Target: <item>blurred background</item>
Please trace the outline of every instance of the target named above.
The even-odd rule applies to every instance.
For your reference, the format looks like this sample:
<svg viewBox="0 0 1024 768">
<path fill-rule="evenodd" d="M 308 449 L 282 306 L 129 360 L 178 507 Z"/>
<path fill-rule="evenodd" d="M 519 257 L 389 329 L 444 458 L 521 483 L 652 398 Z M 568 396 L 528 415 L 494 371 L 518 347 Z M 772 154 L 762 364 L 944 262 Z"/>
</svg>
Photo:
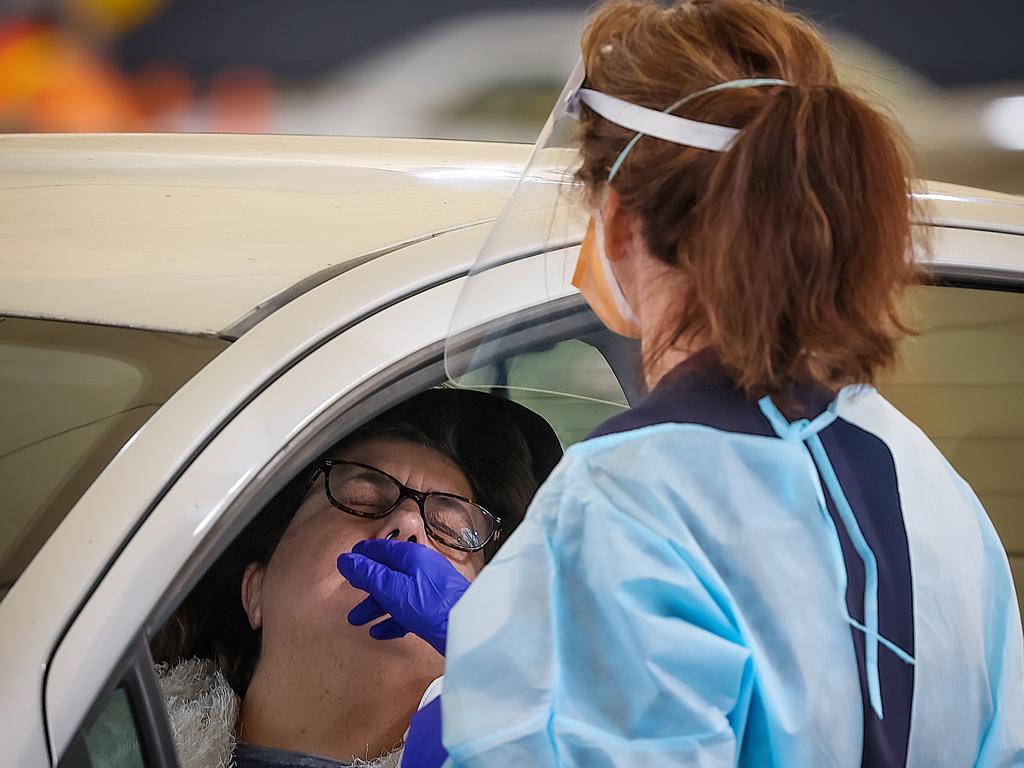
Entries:
<svg viewBox="0 0 1024 768">
<path fill-rule="evenodd" d="M 0 0 L 0 132 L 79 131 L 194 131 L 438 137 L 532 142 L 575 60 L 578 37 L 589 2 L 574 0 L 380 0 L 365 3 L 349 0 Z M 799 0 L 788 5 L 803 10 L 826 30 L 847 81 L 861 87 L 903 123 L 912 139 L 920 176 L 1024 194 L 1024 3 L 1019 0 Z"/>
</svg>

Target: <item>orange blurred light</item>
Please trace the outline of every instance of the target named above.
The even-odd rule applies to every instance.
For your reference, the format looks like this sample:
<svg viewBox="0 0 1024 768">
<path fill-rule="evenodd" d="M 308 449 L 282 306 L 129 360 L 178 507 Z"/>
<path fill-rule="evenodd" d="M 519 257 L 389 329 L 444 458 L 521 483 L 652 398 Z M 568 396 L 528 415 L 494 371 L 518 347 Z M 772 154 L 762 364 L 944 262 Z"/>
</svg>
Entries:
<svg viewBox="0 0 1024 768">
<path fill-rule="evenodd" d="M 270 78 L 264 73 L 255 69 L 237 69 L 218 75 L 212 82 L 209 96 L 211 116 L 211 129 L 216 132 L 249 133 L 268 132 L 271 121 L 274 93 Z"/>
<path fill-rule="evenodd" d="M 140 130 L 143 126 L 142 116 L 124 79 L 119 72 L 72 38 L 46 24 L 16 22 L 0 27 L 0 123 L 5 130 L 40 131 L 117 131 Z"/>
</svg>

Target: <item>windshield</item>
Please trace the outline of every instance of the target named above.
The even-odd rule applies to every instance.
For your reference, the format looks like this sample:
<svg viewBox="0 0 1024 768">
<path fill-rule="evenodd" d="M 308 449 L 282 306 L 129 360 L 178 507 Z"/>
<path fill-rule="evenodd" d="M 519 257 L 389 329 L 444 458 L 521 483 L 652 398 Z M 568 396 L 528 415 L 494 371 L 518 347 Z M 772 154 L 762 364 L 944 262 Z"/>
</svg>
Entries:
<svg viewBox="0 0 1024 768">
<path fill-rule="evenodd" d="M 228 344 L 218 339 L 141 330 L 32 319 L 0 318 L 0 471 L 0 485 L 4 490 L 3 512 L 0 516 L 0 599 L 5 595 L 55 528 L 104 467 L 149 417 L 183 384 Z"/>
</svg>

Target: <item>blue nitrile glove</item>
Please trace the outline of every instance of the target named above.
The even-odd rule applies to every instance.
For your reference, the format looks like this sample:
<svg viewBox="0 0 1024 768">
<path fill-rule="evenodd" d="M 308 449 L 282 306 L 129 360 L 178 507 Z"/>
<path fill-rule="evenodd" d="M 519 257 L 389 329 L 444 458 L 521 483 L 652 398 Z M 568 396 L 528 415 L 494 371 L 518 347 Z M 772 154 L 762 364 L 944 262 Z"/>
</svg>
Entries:
<svg viewBox="0 0 1024 768">
<path fill-rule="evenodd" d="M 411 632 L 422 638 L 444 656 L 449 612 L 469 586 L 468 582 L 443 555 L 420 544 L 404 541 L 373 539 L 357 543 L 351 552 L 340 555 L 337 561 L 338 570 L 352 585 L 369 593 L 368 597 L 349 612 L 348 621 L 355 626 L 361 626 L 388 614 L 390 618 L 370 628 L 370 635 L 377 639 L 395 639 Z"/>
<path fill-rule="evenodd" d="M 400 768 L 440 768 L 447 758 L 448 754 L 442 743 L 441 716 L 441 697 L 437 697 L 413 715 L 403 751 Z"/>
</svg>

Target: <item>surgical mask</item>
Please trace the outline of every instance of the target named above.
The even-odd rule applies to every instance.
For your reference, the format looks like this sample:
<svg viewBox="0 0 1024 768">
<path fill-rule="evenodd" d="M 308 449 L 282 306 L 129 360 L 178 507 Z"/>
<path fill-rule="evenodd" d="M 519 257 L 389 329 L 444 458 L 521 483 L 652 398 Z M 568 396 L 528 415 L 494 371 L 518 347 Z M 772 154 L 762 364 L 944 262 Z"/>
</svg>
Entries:
<svg viewBox="0 0 1024 768">
<path fill-rule="evenodd" d="M 610 330 L 625 337 L 637 339 L 641 338 L 641 329 L 639 319 L 629 303 L 613 270 L 605 248 L 603 210 L 599 208 L 593 212 L 581 246 L 572 284 L 579 289 L 585 300 L 601 321 Z"/>
</svg>

